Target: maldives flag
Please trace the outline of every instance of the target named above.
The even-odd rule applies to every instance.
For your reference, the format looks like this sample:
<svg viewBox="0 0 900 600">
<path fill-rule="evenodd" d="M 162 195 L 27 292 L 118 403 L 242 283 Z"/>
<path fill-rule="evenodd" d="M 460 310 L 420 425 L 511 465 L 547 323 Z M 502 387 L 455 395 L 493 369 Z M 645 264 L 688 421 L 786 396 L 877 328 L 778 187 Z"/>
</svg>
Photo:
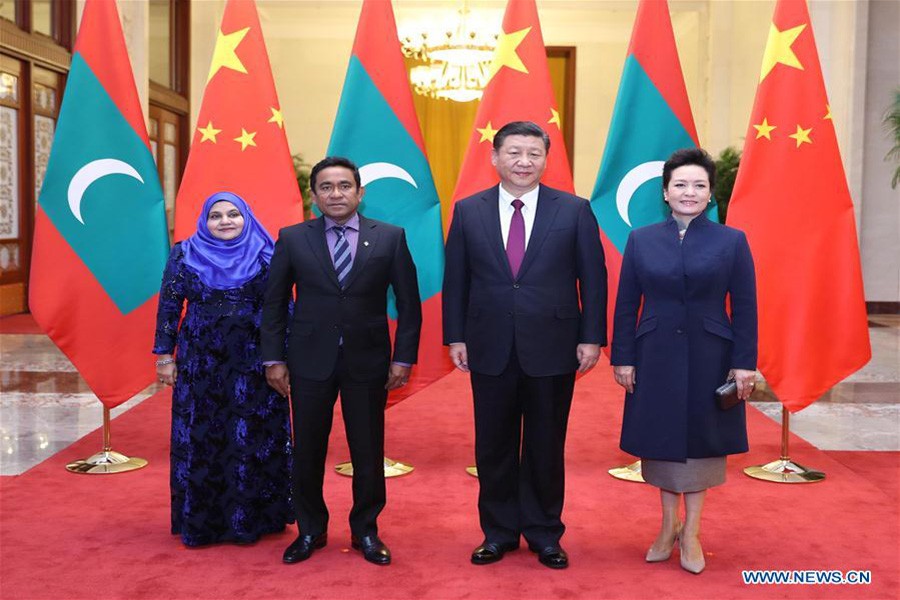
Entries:
<svg viewBox="0 0 900 600">
<path fill-rule="evenodd" d="M 366 191 L 361 207 L 363 215 L 404 227 L 410 251 L 417 268 L 419 289 L 423 304 L 423 324 L 418 365 L 414 368 L 408 385 L 391 393 L 390 404 L 395 403 L 425 387 L 452 370 L 453 366 L 442 345 L 441 290 L 444 262 L 440 203 L 427 159 L 403 60 L 391 3 L 383 0 L 364 0 L 354 44 L 328 151 L 328 155 L 348 157 L 359 166 L 361 178 Z M 391 314 L 397 315 L 391 301 Z"/>
<path fill-rule="evenodd" d="M 561 129 L 560 117 L 550 78 L 537 10 L 534 0 L 509 0 L 506 9 L 491 67 L 491 78 L 485 89 L 476 115 L 474 127 L 453 196 L 453 203 L 497 184 L 499 177 L 491 162 L 492 143 L 497 130 L 510 121 L 531 121 L 541 126 L 550 136 L 551 146 L 546 168 L 541 183 L 574 194 L 572 175 Z"/>
<path fill-rule="evenodd" d="M 632 33 L 600 169 L 591 198 L 591 203 L 599 224 L 608 267 L 610 296 L 608 318 L 610 339 L 623 251 L 631 229 L 664 220 L 669 213 L 662 196 L 662 174 L 664 161 L 677 149 L 698 146 L 698 139 L 685 86 L 666 0 L 641 0 Z M 716 207 L 713 203 L 706 214 L 713 220 L 718 220 Z"/>
<path fill-rule="evenodd" d="M 149 147 L 147 133 L 115 2 L 104 0 L 86 0 L 46 174 L 37 205 L 32 262 L 29 286 L 29 307 L 36 321 L 71 361 L 100 400 L 109 408 L 119 405 L 154 381 L 155 372 L 150 351 L 155 325 L 156 297 L 169 248 L 163 195 Z"/>
<path fill-rule="evenodd" d="M 864 365 L 871 358 L 863 286 L 853 208 L 839 151 L 807 6 L 803 0 L 778 0 L 770 27 L 756 97 L 729 212 L 729 223 L 746 232 L 756 265 L 759 312 L 759 367 L 772 390 L 790 411 L 797 411 L 811 404 L 831 387 Z"/>
<path fill-rule="evenodd" d="M 251 204 L 255 216 L 275 239 L 280 228 L 303 221 L 302 198 L 296 179 L 284 129 L 284 120 L 277 96 L 261 27 L 253 0 L 228 0 L 219 30 L 186 169 L 176 199 L 175 240 L 183 240 L 194 233 L 199 212 L 205 199 L 214 193 L 223 190 L 235 193 Z"/>
</svg>

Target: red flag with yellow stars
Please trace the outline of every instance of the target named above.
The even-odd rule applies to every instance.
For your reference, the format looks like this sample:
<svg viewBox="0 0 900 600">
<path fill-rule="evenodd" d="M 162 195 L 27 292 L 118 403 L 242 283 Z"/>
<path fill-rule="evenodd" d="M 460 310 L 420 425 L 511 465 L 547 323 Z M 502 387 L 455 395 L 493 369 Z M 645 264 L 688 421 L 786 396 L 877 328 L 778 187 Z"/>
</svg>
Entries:
<svg viewBox="0 0 900 600">
<path fill-rule="evenodd" d="M 512 121 L 534 121 L 550 135 L 551 146 L 546 170 L 542 178 L 542 183 L 574 194 L 573 179 L 561 129 L 560 117 L 551 83 L 535 0 L 509 0 L 491 67 L 491 77 L 485 89 L 476 115 L 474 127 L 453 196 L 453 203 L 497 184 L 499 179 L 490 159 L 494 134 L 505 124 Z"/>
<path fill-rule="evenodd" d="M 808 11 L 804 0 L 779 0 L 770 29 L 751 120 L 728 214 L 728 224 L 746 231 L 756 265 L 759 311 L 759 367 L 775 394 L 791 412 L 807 407 L 837 383 L 867 363 L 871 353 L 853 208 L 836 137 Z"/>
<path fill-rule="evenodd" d="M 255 215 L 275 239 L 280 228 L 303 220 L 302 202 L 284 129 L 284 122 L 254 1 L 250 0 L 228 0 L 220 27 L 188 160 L 176 201 L 175 240 L 183 240 L 195 231 L 197 216 L 204 200 L 214 193 L 223 190 L 235 193 L 250 203 Z"/>
</svg>

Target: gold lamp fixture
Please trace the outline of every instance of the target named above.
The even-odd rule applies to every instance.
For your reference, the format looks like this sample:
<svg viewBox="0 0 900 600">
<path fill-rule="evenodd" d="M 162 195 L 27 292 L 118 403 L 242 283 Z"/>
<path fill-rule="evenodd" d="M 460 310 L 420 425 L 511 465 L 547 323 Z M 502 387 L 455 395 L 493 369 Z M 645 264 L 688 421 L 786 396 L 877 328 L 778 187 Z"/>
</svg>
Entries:
<svg viewBox="0 0 900 600">
<path fill-rule="evenodd" d="M 410 69 L 410 79 L 416 93 L 433 98 L 440 98 L 458 102 L 468 102 L 479 99 L 490 78 L 490 65 L 496 45 L 497 35 L 471 26 L 470 11 L 465 1 L 458 13 L 459 17 L 453 28 L 441 31 L 421 31 L 416 34 L 407 35 L 403 38 L 402 47 L 404 55 L 425 63 Z"/>
</svg>

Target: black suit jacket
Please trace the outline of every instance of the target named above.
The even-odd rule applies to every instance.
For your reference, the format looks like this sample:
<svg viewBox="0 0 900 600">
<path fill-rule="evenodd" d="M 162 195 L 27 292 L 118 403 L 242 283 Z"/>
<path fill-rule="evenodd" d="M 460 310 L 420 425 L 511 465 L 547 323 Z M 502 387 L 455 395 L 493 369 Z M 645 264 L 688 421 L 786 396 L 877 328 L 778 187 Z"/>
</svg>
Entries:
<svg viewBox="0 0 900 600">
<path fill-rule="evenodd" d="M 416 362 L 422 318 L 416 271 L 402 228 L 360 216 L 360 229 L 354 262 L 344 289 L 340 289 L 325 236 L 324 219 L 316 219 L 282 229 L 273 254 L 262 318 L 261 339 L 263 361 L 286 361 L 291 375 L 321 381 L 329 377 L 334 369 L 341 338 L 347 367 L 358 379 L 377 379 L 387 375 L 392 356 L 387 314 L 387 294 L 389 284 L 395 293 L 398 315 L 393 356 L 394 361 L 412 364 Z M 292 318 L 288 309 L 292 288 L 295 284 L 297 296 Z"/>
<path fill-rule="evenodd" d="M 521 367 L 529 376 L 545 376 L 571 373 L 577 368 L 576 347 L 579 343 L 606 344 L 607 275 L 597 222 L 587 201 L 562 191 L 541 185 L 533 227 L 518 276 L 513 278 L 503 243 L 499 215 L 499 185 L 457 202 L 447 241 L 443 297 L 444 343 L 466 342 L 469 366 L 472 371 L 488 375 L 499 375 L 508 363 L 514 344 Z"/>
</svg>

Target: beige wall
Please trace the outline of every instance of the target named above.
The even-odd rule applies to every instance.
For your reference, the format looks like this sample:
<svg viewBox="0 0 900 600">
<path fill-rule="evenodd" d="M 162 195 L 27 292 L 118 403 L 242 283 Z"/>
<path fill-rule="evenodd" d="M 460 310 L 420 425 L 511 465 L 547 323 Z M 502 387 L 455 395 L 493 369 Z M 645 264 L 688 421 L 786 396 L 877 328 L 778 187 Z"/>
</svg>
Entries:
<svg viewBox="0 0 900 600">
<path fill-rule="evenodd" d="M 670 0 L 673 26 L 701 144 L 715 154 L 728 145 L 742 147 L 752 105 L 775 0 Z M 320 159 L 326 151 L 352 46 L 361 4 L 360 0 L 257 0 L 292 152 L 302 152 L 308 161 Z M 576 190 L 582 195 L 590 195 L 598 171 L 637 5 L 636 0 L 537 0 L 545 44 L 577 47 L 575 148 L 573 160 Z M 811 0 L 810 9 L 836 128 L 858 217 L 871 191 L 863 195 L 867 134 L 866 76 L 868 56 L 869 2 L 852 0 Z M 225 0 L 205 0 L 192 2 L 192 126 L 197 112 Z M 451 17 L 462 2 L 447 0 L 393 0 L 399 28 L 418 20 Z M 866 248 L 880 246 L 883 236 L 868 244 L 864 228 L 861 237 L 869 300 L 899 300 L 896 283 L 880 284 L 882 267 L 874 268 L 874 259 L 883 262 L 884 254 Z M 505 4 L 504 0 L 470 0 L 469 6 L 481 15 L 480 21 L 499 26 Z M 887 267 L 895 282 L 900 266 L 897 256 Z M 875 0 L 882 4 L 891 4 L 891 0 Z"/>
</svg>

